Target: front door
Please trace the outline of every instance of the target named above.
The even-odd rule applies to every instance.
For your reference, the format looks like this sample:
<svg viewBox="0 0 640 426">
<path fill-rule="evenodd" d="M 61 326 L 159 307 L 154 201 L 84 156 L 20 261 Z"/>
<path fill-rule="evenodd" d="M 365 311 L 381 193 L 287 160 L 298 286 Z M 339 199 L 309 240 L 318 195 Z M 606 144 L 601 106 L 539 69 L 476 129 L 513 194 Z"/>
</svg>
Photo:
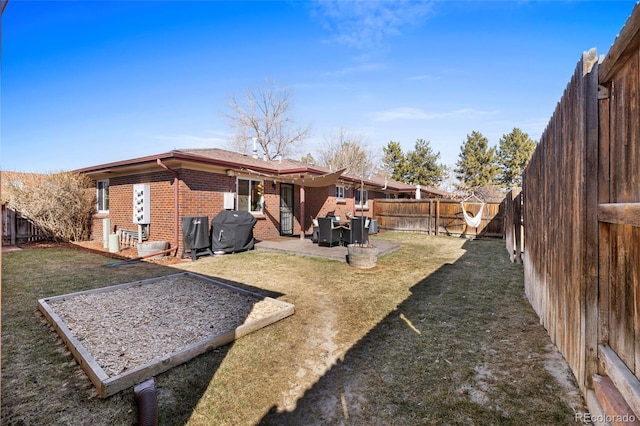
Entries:
<svg viewBox="0 0 640 426">
<path fill-rule="evenodd" d="M 293 235 L 294 215 L 293 202 L 294 186 L 291 184 L 286 184 L 282 183 L 280 186 L 280 235 Z"/>
</svg>

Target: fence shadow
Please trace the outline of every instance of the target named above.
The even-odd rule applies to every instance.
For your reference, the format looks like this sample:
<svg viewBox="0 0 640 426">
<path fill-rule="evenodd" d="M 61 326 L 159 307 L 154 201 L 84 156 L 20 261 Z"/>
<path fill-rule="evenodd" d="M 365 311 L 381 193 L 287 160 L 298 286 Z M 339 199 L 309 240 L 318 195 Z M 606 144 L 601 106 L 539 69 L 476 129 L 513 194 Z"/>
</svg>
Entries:
<svg viewBox="0 0 640 426">
<path fill-rule="evenodd" d="M 468 251 L 454 263 L 445 265 L 416 283 L 411 289 L 411 295 L 364 336 L 299 399 L 294 410 L 282 412 L 274 405 L 262 419 L 261 425 L 380 424 L 492 424 L 513 422 L 521 424 L 544 424 L 571 423 L 575 411 L 560 401 L 560 390 L 556 384 L 551 383 L 544 367 L 544 353 L 540 346 L 548 343 L 548 337 L 523 295 L 521 268 L 511 263 L 503 250 L 487 249 L 496 241 L 476 240 L 464 242 L 463 247 Z M 553 402 L 541 408 L 540 399 Z"/>
</svg>

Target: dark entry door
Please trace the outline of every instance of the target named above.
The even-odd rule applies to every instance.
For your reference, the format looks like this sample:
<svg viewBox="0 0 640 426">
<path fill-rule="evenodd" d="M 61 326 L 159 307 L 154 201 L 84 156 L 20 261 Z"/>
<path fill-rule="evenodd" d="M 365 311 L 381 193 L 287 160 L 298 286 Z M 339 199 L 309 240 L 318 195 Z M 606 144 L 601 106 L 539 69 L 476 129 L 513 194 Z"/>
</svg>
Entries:
<svg viewBox="0 0 640 426">
<path fill-rule="evenodd" d="M 293 235 L 294 215 L 294 186 L 290 184 L 286 184 L 282 183 L 280 186 L 280 235 Z"/>
</svg>

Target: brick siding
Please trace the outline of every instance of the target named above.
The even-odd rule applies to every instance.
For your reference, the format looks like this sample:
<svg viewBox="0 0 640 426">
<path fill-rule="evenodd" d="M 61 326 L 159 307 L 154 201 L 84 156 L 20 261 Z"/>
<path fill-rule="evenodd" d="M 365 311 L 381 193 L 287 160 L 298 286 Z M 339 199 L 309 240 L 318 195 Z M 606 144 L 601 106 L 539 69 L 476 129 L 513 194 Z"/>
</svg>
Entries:
<svg viewBox="0 0 640 426">
<path fill-rule="evenodd" d="M 110 234 L 119 229 L 137 230 L 138 225 L 133 222 L 132 212 L 133 184 L 146 183 L 150 185 L 150 197 L 151 203 L 149 241 L 168 241 L 175 249 L 174 232 L 174 175 L 165 169 L 156 172 L 115 177 L 109 180 L 109 212 L 96 214 L 93 218 L 91 240 L 101 241 L 103 237 L 103 218 L 110 218 Z M 181 217 L 186 216 L 207 216 L 210 224 L 212 220 L 223 208 L 224 192 L 236 192 L 236 178 L 222 174 L 186 169 L 178 169 L 179 177 L 179 215 L 178 250 L 182 248 L 182 240 Z M 335 197 L 335 186 L 320 188 L 305 188 L 305 234 L 312 234 L 312 218 L 323 217 L 329 214 L 345 217 L 348 211 L 357 216 L 354 201 L 355 187 L 345 187 L 345 199 L 338 201 Z M 272 185 L 271 181 L 265 179 L 263 214 L 256 216 L 257 222 L 254 228 L 254 237 L 259 240 L 270 239 L 280 235 L 280 184 Z M 300 217 L 300 186 L 294 186 L 294 234 L 299 234 L 301 230 Z M 364 212 L 372 211 L 372 197 L 375 193 L 370 191 L 369 207 Z"/>
</svg>

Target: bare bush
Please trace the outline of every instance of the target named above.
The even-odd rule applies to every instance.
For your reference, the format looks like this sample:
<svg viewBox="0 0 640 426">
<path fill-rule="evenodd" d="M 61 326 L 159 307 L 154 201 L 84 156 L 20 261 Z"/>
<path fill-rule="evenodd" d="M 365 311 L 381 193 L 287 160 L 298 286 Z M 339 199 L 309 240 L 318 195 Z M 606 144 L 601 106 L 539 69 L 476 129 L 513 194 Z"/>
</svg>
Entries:
<svg viewBox="0 0 640 426">
<path fill-rule="evenodd" d="M 5 186 L 6 196 L 9 207 L 18 212 L 25 218 L 31 221 L 51 238 L 56 241 L 80 241 L 89 239 L 91 218 L 95 209 L 95 193 L 92 189 L 92 180 L 86 176 L 68 172 L 58 172 L 60 173 L 42 174 L 13 173 Z"/>
</svg>

